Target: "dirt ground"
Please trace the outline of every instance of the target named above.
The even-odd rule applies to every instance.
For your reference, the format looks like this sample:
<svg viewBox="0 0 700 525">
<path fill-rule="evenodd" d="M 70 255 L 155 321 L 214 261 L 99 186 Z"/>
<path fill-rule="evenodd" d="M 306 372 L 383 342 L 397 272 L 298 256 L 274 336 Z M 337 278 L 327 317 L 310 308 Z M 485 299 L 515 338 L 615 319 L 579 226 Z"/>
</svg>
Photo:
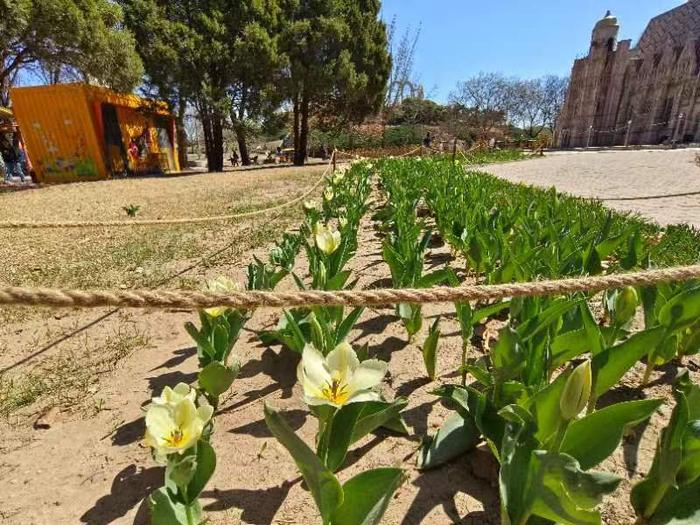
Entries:
<svg viewBox="0 0 700 525">
<path fill-rule="evenodd" d="M 487 166 L 486 171 L 515 182 L 523 182 L 544 187 L 554 186 L 560 191 L 574 195 L 602 199 L 609 206 L 619 210 L 636 212 L 662 225 L 685 223 L 700 227 L 700 169 L 694 160 L 700 149 L 670 150 L 596 151 L 588 152 L 555 152 L 544 157 L 526 162 Z"/>
<path fill-rule="evenodd" d="M 0 406 L 6 410 L 0 419 L 0 480 L 0 522 L 10 524 L 119 524 L 148 522 L 143 498 L 162 483 L 163 470 L 155 465 L 141 442 L 144 430 L 142 407 L 166 385 L 195 381 L 196 351 L 182 324 L 197 317 L 195 312 L 130 310 L 117 312 L 63 341 L 69 335 L 110 312 L 92 311 L 13 312 L 0 327 L 4 349 L 0 357 Z M 350 337 L 355 344 L 369 343 L 371 355 L 389 361 L 390 374 L 383 388 L 387 397 L 406 396 L 410 401 L 404 415 L 412 434 L 404 438 L 385 433 L 364 439 L 349 455 L 349 465 L 338 474 L 342 482 L 360 471 L 379 466 L 403 466 L 408 478 L 390 505 L 384 524 L 500 524 L 496 467 L 487 454 L 478 451 L 435 471 L 419 474 L 413 466 L 420 437 L 437 429 L 448 413 L 429 392 L 440 382 L 455 381 L 461 346 L 458 327 L 449 307 L 433 306 L 423 309 L 427 319 L 443 314 L 437 382 L 428 382 L 418 345 L 407 343 L 405 332 L 391 309 L 367 310 Z M 295 375 L 297 355 L 259 344 L 255 331 L 276 325 L 280 312 L 257 311 L 235 350 L 244 367 L 217 419 L 213 443 L 218 455 L 218 470 L 203 495 L 204 507 L 212 524 L 307 524 L 316 522 L 316 511 L 311 496 L 304 491 L 291 456 L 268 433 L 263 418 L 263 402 L 284 410 L 287 421 L 311 444 L 317 425 L 301 401 Z M 272 239 L 300 222 L 299 215 L 269 224 L 265 220 L 229 225 L 221 232 L 205 228 L 191 234 L 204 238 L 199 249 L 208 246 L 206 252 L 241 238 L 225 256 L 210 259 L 187 274 L 193 285 L 221 273 L 243 280 L 245 267 L 255 254 L 265 258 Z M 41 201 L 41 192 L 72 192 L 73 198 L 118 207 L 133 197 L 157 214 L 196 200 L 184 190 L 155 184 L 151 192 L 144 190 L 154 181 L 146 180 L 73 188 L 68 186 L 0 198 L 4 210 L 27 204 L 13 199 L 29 199 L 51 217 L 50 205 L 62 207 L 61 200 Z M 666 423 L 671 407 L 666 405 L 647 427 L 625 439 L 624 445 L 602 466 L 634 481 L 649 468 L 658 430 Z M 215 198 L 225 191 L 239 204 L 248 190 L 261 197 L 289 187 L 289 170 L 230 179 L 206 176 L 213 188 L 202 189 L 194 178 L 184 183 Z M 362 288 L 390 286 L 388 269 L 381 259 L 380 239 L 368 218 L 361 229 L 360 250 L 351 263 Z M 611 400 L 669 396 L 673 367 L 660 370 L 644 393 L 636 389 L 643 369 L 639 365 L 611 395 Z M 633 524 L 628 498 L 629 482 L 625 482 L 619 493 L 604 503 L 605 524 Z M 452 259 L 445 248 L 432 249 L 427 261 L 435 269 Z M 202 252 L 168 262 L 168 271 L 181 270 L 197 262 Z M 95 251 L 109 245 L 109 231 L 99 235 L 84 233 Z M 317 175 L 310 173 L 294 175 L 308 187 Z M 250 234 L 262 228 L 277 230 L 269 237 Z M 13 253 L 22 252 L 21 233 L 14 240 Z M 151 254 L 142 267 L 151 271 L 156 255 Z M 92 207 L 80 205 L 81 213 L 101 215 Z M 51 235 L 65 234 L 44 232 L 36 244 L 47 242 Z M 299 256 L 296 269 L 304 275 L 305 259 Z M 183 196 L 177 204 L 162 192 Z M 691 363 L 695 381 L 699 379 L 697 362 Z M 281 289 L 293 289 L 292 279 L 286 279 Z M 113 275 L 129 272 L 117 264 Z M 415 341 L 424 341 L 428 323 Z M 75 219 L 66 209 L 61 218 Z M 38 259 L 37 264 L 50 264 L 50 259 Z M 293 192 L 302 191 L 297 180 Z M 82 246 L 68 249 L 80 253 Z"/>
</svg>

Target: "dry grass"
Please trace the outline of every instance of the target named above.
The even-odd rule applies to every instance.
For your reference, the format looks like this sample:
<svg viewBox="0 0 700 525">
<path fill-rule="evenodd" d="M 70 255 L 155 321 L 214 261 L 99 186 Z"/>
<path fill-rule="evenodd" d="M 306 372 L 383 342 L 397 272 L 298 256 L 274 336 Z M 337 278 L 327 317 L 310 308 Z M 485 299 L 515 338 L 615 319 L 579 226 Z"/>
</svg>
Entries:
<svg viewBox="0 0 700 525">
<path fill-rule="evenodd" d="M 71 288 L 149 288 L 164 285 L 173 288 L 198 289 L 207 275 L 229 270 L 243 260 L 249 262 L 249 250 L 269 244 L 284 231 L 298 224 L 303 216 L 299 206 L 275 214 L 237 221 L 194 225 L 100 229 L 0 230 L 0 282 L 8 285 Z M 141 207 L 139 219 L 204 216 L 244 212 L 268 208 L 292 199 L 310 187 L 323 171 L 322 166 L 302 169 L 276 169 L 173 178 L 109 181 L 58 186 L 0 195 L 0 211 L 4 220 L 128 220 L 122 206 L 137 204 Z M 121 314 L 103 323 L 103 329 L 86 331 L 59 344 L 45 355 L 0 377 L 0 418 L 15 414 L 30 414 L 54 406 L 68 406 L 86 398 L 101 374 L 112 370 L 120 360 L 148 344 L 149 334 L 131 322 L 129 315 Z M 71 333 L 86 322 L 86 312 L 20 307 L 0 309 L 3 358 L 0 364 L 10 365 Z M 208 256 L 225 247 L 229 248 L 215 256 Z"/>
<path fill-rule="evenodd" d="M 104 340 L 95 340 L 86 334 L 60 353 L 51 356 L 30 369 L 18 374 L 7 377 L 0 375 L 0 417 L 6 418 L 21 410 L 32 408 L 23 415 L 28 415 L 53 408 L 69 408 L 74 411 L 86 407 L 94 392 L 92 388 L 97 382 L 100 375 L 113 371 L 119 362 L 138 350 L 144 350 L 149 344 L 148 335 L 123 318 L 117 327 L 112 329 Z"/>
<path fill-rule="evenodd" d="M 0 268 L 0 283 L 16 286 L 91 288 L 122 288 L 153 287 L 191 262 L 226 245 L 245 228 L 251 230 L 241 244 L 256 246 L 269 241 L 280 231 L 298 222 L 301 215 L 298 209 L 291 207 L 274 220 L 265 216 L 237 221 L 196 225 L 146 227 L 25 230 L 12 229 L 0 230 L 0 259 L 6 262 Z M 292 199 L 309 187 L 323 171 L 320 166 L 301 169 L 277 169 L 163 179 L 121 180 L 50 187 L 36 190 L 0 195 L 0 216 L 7 220 L 129 220 L 121 207 L 132 203 L 141 206 L 140 219 L 148 219 L 203 216 L 245 212 L 268 208 Z M 0 316 L 4 320 L 19 320 L 16 311 L 6 310 Z M 190 288 L 198 287 L 190 280 L 184 279 L 180 284 Z"/>
</svg>

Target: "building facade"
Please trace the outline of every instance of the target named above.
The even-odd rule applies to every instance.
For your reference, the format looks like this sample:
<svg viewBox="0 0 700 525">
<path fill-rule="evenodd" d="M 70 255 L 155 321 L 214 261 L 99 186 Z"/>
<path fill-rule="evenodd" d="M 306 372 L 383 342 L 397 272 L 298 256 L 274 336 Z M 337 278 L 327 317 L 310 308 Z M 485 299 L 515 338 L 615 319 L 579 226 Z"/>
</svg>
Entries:
<svg viewBox="0 0 700 525">
<path fill-rule="evenodd" d="M 700 141 L 700 34 L 700 0 L 689 0 L 682 5 L 652 19 L 635 47 L 630 40 L 618 40 L 620 27 L 617 19 L 609 13 L 595 25 L 588 55 L 574 62 L 568 94 L 557 124 L 555 144 L 562 148 L 576 147 L 655 144 Z"/>
</svg>

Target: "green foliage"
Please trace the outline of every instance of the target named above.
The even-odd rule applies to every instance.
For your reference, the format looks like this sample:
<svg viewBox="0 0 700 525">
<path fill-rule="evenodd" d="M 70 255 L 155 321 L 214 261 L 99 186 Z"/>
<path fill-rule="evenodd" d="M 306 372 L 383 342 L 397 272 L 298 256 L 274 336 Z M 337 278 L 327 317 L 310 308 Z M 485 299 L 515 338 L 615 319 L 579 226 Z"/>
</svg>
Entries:
<svg viewBox="0 0 700 525">
<path fill-rule="evenodd" d="M 298 437 L 275 410 L 265 405 L 265 421 L 273 436 L 289 451 L 298 467 L 315 501 L 324 525 L 374 525 L 379 524 L 392 496 L 403 481 L 403 472 L 399 469 L 376 469 L 364 472 L 349 480 L 342 486 L 330 469 L 326 467 L 316 454 Z"/>
<path fill-rule="evenodd" d="M 216 468 L 216 456 L 213 448 L 207 441 L 202 439 L 198 442 L 196 446 L 186 451 L 182 456 L 170 456 L 165 473 L 165 486 L 155 491 L 149 496 L 148 501 L 151 517 L 151 522 L 155 525 L 199 525 L 203 520 L 202 510 L 198 498 L 211 478 Z"/>
<path fill-rule="evenodd" d="M 214 315 L 206 311 L 200 311 L 201 328 L 197 329 L 193 323 L 189 322 L 185 324 L 185 328 L 188 333 L 197 344 L 197 352 L 200 370 L 198 378 L 199 386 L 203 391 L 212 405 L 217 408 L 220 395 L 228 390 L 239 373 L 240 367 L 238 362 L 229 363 L 232 350 L 239 338 L 241 331 L 248 319 L 247 313 L 232 309 L 227 309 L 222 313 Z"/>
<path fill-rule="evenodd" d="M 388 52 L 386 28 L 379 16 L 380 2 L 376 0 L 357 2 L 349 0 L 316 0 L 302 1 L 294 0 L 289 3 L 286 23 L 280 36 L 280 50 L 287 57 L 289 64 L 286 92 L 293 105 L 296 164 L 303 164 L 308 143 L 309 116 L 317 110 L 321 110 L 324 114 L 339 118 L 341 122 L 359 122 L 367 115 L 377 110 L 381 104 L 390 70 L 391 62 Z"/>
<path fill-rule="evenodd" d="M 332 147 L 347 151 L 358 149 L 375 149 L 386 147 L 420 145 L 425 135 L 425 128 L 421 125 L 399 125 L 386 127 L 382 134 L 368 132 L 361 129 L 353 129 L 350 133 L 346 130 L 324 130 L 315 128 L 310 131 L 309 138 L 309 149 L 313 152 L 318 152 L 324 147 Z"/>
<path fill-rule="evenodd" d="M 406 434 L 408 433 L 400 413 L 407 405 L 408 401 L 404 399 L 398 399 L 391 403 L 380 401 L 348 404 L 344 406 L 333 415 L 332 424 L 325 425 L 322 432 L 318 438 L 319 448 L 316 453 L 326 466 L 332 471 L 338 470 L 343 464 L 350 446 L 381 427 L 387 426 Z"/>
<path fill-rule="evenodd" d="M 439 327 L 440 318 L 437 318 L 431 327 L 422 348 L 423 357 L 429 379 L 434 380 L 436 376 L 436 365 L 438 344 L 441 334 Z"/>
<path fill-rule="evenodd" d="M 303 238 L 300 234 L 294 235 L 288 233 L 284 233 L 282 239 L 276 243 L 269 255 L 269 262 L 265 263 L 253 255 L 254 262 L 250 264 L 247 269 L 248 280 L 247 287 L 248 290 L 274 290 L 281 280 L 293 271 L 294 263 L 303 243 Z"/>
<path fill-rule="evenodd" d="M 415 98 L 405 98 L 398 107 L 393 108 L 388 122 L 391 124 L 410 124 L 437 125 L 445 118 L 445 108 L 431 100 Z"/>
<path fill-rule="evenodd" d="M 122 208 L 129 217 L 134 218 L 137 216 L 140 211 L 140 206 L 138 205 L 131 204 L 127 206 L 125 206 Z"/>
<path fill-rule="evenodd" d="M 107 0 L 2 0 L 0 6 L 0 47 L 3 51 L 3 61 L 0 65 L 0 101 L 7 105 L 7 89 L 20 68 L 41 64 L 50 70 L 59 71 L 67 69 L 81 77 L 89 77 L 117 90 L 129 92 L 138 84 L 144 69 L 135 49 L 135 42 L 131 33 L 122 28 L 122 11 L 119 5 Z"/>
<path fill-rule="evenodd" d="M 655 524 L 668 523 L 694 523 L 700 518 L 700 434 L 700 388 L 691 382 L 688 371 L 683 369 L 674 383 L 674 395 L 676 404 L 667 427 L 661 432 L 651 469 L 645 479 L 635 485 L 632 491 L 632 502 L 638 516 L 647 522 Z"/>
</svg>

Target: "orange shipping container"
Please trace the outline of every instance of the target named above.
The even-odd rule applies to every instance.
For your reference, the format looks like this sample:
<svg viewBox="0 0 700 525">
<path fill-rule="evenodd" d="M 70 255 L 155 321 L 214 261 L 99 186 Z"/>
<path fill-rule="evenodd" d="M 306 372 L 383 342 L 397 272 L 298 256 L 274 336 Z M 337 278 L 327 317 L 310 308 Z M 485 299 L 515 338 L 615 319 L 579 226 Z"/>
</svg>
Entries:
<svg viewBox="0 0 700 525">
<path fill-rule="evenodd" d="M 103 179 L 115 176 L 178 172 L 180 168 L 178 160 L 175 122 L 164 104 L 143 99 L 133 95 L 121 94 L 104 88 L 82 84 L 58 84 L 60 85 L 15 88 L 10 91 L 14 114 L 26 144 L 28 154 L 40 182 L 53 183 Z"/>
</svg>

